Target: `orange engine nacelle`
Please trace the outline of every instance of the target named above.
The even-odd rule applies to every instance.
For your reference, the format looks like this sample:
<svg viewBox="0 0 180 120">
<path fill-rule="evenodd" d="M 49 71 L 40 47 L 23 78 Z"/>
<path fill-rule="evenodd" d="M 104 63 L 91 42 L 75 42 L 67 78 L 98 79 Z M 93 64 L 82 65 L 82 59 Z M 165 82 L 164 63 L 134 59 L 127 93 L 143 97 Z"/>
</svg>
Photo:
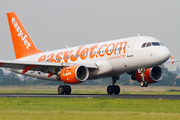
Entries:
<svg viewBox="0 0 180 120">
<path fill-rule="evenodd" d="M 146 69 L 146 72 L 144 73 L 145 77 L 144 75 L 144 80 L 148 82 L 149 83 L 154 83 L 160 81 L 163 75 L 162 69 L 158 66 L 156 67 Z M 140 73 L 137 71 L 136 70 L 135 74 L 134 74 L 130 77 L 134 80 L 138 80 L 136 81 L 140 82 L 142 81 L 142 77 Z"/>
<path fill-rule="evenodd" d="M 57 77 L 60 77 L 61 80 L 66 83 L 75 84 L 83 82 L 89 77 L 89 72 L 87 68 L 88 67 L 86 67 L 82 65 L 73 65 L 75 66 L 65 67 L 63 68 L 60 73 L 60 76 Z"/>
</svg>

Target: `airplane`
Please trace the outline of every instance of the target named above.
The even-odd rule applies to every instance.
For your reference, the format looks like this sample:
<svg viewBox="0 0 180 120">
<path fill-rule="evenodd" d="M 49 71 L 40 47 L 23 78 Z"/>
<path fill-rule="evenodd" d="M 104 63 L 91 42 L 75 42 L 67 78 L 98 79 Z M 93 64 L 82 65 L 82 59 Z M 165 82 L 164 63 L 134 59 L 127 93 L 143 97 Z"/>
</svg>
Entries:
<svg viewBox="0 0 180 120">
<path fill-rule="evenodd" d="M 112 77 L 112 85 L 107 86 L 107 94 L 120 94 L 120 87 L 116 85 L 116 81 L 120 79 L 120 75 L 124 73 L 128 73 L 133 80 L 137 80 L 140 84 L 141 87 L 147 87 L 148 84 L 155 83 L 161 80 L 163 73 L 160 65 L 166 62 L 176 62 L 177 60 L 170 56 L 170 52 L 168 48 L 162 44 L 162 42 L 156 38 L 147 36 L 138 36 L 120 39 L 90 44 L 83 45 L 75 47 L 56 50 L 52 51 L 44 52 L 40 51 L 35 45 L 17 16 L 15 12 L 7 13 L 7 16 L 10 30 L 14 48 L 16 59 L 14 60 L 0 60 L 0 67 L 6 68 L 7 70 L 15 72 L 21 74 L 45 80 L 61 81 L 65 84 L 58 87 L 58 93 L 62 95 L 64 94 L 68 95 L 71 94 L 71 88 L 69 84 L 76 84 L 84 82 L 87 80 L 91 80 L 108 77 Z"/>
</svg>

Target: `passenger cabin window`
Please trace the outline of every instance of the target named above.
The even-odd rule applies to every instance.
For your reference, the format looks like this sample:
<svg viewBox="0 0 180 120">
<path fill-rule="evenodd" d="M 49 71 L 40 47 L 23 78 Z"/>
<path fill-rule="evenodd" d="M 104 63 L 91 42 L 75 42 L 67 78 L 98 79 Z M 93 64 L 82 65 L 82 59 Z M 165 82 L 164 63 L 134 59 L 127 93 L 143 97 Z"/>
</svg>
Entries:
<svg viewBox="0 0 180 120">
<path fill-rule="evenodd" d="M 146 46 L 146 43 L 143 43 L 142 48 Z"/>
<path fill-rule="evenodd" d="M 152 45 L 155 46 L 159 46 L 161 45 L 157 42 L 152 42 Z"/>
<path fill-rule="evenodd" d="M 150 44 L 152 43 L 148 42 L 146 47 L 148 47 L 152 45 Z"/>
</svg>

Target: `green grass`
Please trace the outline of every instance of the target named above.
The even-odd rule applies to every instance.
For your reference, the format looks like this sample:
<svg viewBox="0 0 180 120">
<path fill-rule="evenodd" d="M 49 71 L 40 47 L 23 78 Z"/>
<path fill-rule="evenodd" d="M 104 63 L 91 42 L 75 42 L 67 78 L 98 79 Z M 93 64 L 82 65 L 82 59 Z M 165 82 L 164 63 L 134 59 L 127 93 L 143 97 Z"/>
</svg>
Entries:
<svg viewBox="0 0 180 120">
<path fill-rule="evenodd" d="M 110 120 L 108 119 L 115 120 L 123 119 L 134 120 L 143 120 L 145 119 L 150 120 L 154 119 L 165 120 L 176 120 L 180 119 L 180 100 L 157 100 L 149 99 L 151 100 L 145 99 L 141 100 L 133 99 L 123 99 L 101 98 L 97 99 L 91 98 L 93 99 L 83 98 L 0 98 L 0 120 L 37 120 L 43 119 L 44 120 L 71 120 L 69 119 L 76 120 Z"/>
<path fill-rule="evenodd" d="M 121 93 L 119 94 L 138 94 L 155 95 L 180 95 L 180 87 L 166 86 L 150 86 L 146 88 L 142 88 L 139 86 L 121 86 Z M 0 86 L 0 93 L 30 93 L 45 94 L 49 94 L 47 93 L 54 94 L 58 94 L 57 90 L 58 86 Z M 77 85 L 72 85 L 72 94 L 107 94 L 106 90 L 107 88 L 107 86 L 89 85 L 83 85 L 75 86 Z"/>
<path fill-rule="evenodd" d="M 180 92 L 178 91 L 169 90 L 167 91 L 131 91 L 125 92 L 127 91 L 121 91 L 120 94 L 137 94 L 152 95 L 180 95 Z M 57 90 L 0 90 L 0 93 L 28 93 L 43 94 L 58 94 Z M 72 90 L 71 94 L 107 94 L 107 92 L 105 91 L 97 91 L 81 90 Z"/>
<path fill-rule="evenodd" d="M 136 91 L 132 92 L 134 91 L 127 92 L 123 92 L 123 91 L 119 94 L 136 94 L 149 95 L 180 95 L 180 92 L 176 92 L 172 91 L 174 92 L 168 91 Z"/>
<path fill-rule="evenodd" d="M 152 120 L 157 120 L 155 119 L 164 120 L 176 120 L 180 119 L 180 100 L 162 100 L 144 99 L 140 100 L 134 99 L 123 99 L 101 98 L 96 99 L 94 98 L 0 98 L 0 120 L 25 120 L 23 119 L 30 120 L 41 120 L 39 119 L 48 120 L 60 120 L 58 119 L 67 120 L 71 119 L 74 120 L 110 120 L 108 119 L 115 120 L 123 119 L 134 120 L 145 120 L 143 119 Z M 45 94 L 49 93 L 53 94 L 57 94 L 57 86 L 0 86 L 0 93 L 26 93 Z M 172 88 L 168 87 L 165 91 L 160 90 L 154 91 L 132 91 L 137 89 L 137 86 L 130 91 L 122 90 L 120 94 L 142 94 L 155 95 L 153 94 L 160 95 L 180 95 L 180 92 L 179 88 Z M 72 86 L 72 94 L 106 94 L 106 87 L 92 86 Z M 160 87 L 154 87 L 148 90 L 154 90 Z"/>
</svg>

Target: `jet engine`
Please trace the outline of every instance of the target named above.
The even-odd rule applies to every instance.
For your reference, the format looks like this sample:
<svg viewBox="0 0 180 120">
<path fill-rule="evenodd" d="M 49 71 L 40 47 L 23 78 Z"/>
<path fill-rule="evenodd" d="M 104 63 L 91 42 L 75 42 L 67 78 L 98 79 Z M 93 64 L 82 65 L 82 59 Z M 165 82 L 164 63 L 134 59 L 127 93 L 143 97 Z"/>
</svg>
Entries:
<svg viewBox="0 0 180 120">
<path fill-rule="evenodd" d="M 61 80 L 66 83 L 75 84 L 80 83 L 86 81 L 89 76 L 89 72 L 87 68 L 88 67 L 86 67 L 82 65 L 73 65 L 75 66 L 66 67 L 62 68 L 62 69 L 59 76 L 57 77 Z"/>
<path fill-rule="evenodd" d="M 146 72 L 144 74 L 144 80 L 148 82 L 149 83 L 154 83 L 160 81 L 163 75 L 163 73 L 162 69 L 158 66 L 154 67 L 146 69 Z M 138 80 L 136 81 L 140 82 L 142 81 L 142 77 L 140 73 L 137 71 L 131 76 L 132 80 Z"/>
</svg>

